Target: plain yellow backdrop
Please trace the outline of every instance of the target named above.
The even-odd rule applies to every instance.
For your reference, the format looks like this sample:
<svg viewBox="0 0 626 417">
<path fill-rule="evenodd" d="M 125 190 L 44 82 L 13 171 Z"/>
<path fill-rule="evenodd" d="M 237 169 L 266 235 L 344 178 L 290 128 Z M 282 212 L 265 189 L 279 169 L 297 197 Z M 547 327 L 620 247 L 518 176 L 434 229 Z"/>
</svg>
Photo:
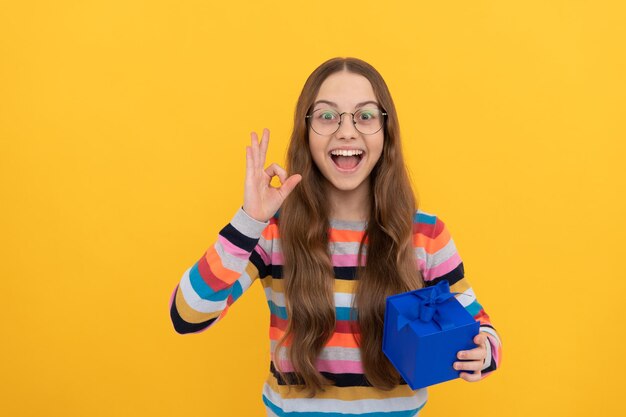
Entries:
<svg viewBox="0 0 626 417">
<path fill-rule="evenodd" d="M 251 130 L 272 129 L 268 161 L 283 163 L 296 99 L 307 76 L 321 62 L 335 56 L 356 56 L 371 62 L 385 77 L 397 104 L 407 161 L 422 209 L 440 216 L 452 231 L 469 279 L 505 342 L 502 368 L 479 384 L 456 380 L 433 387 L 422 416 L 622 416 L 625 412 L 621 397 L 624 377 L 625 220 L 626 8 L 622 1 L 347 1 L 325 2 L 261 1 L 58 1 L 3 1 L 0 5 L 0 95 L 1 275 L 0 416 L 262 416 L 261 387 L 269 367 L 268 316 L 262 289 L 256 283 L 217 326 L 200 335 L 176 335 L 167 315 L 170 295 L 185 269 L 199 259 L 243 201 L 245 150 Z"/>
</svg>

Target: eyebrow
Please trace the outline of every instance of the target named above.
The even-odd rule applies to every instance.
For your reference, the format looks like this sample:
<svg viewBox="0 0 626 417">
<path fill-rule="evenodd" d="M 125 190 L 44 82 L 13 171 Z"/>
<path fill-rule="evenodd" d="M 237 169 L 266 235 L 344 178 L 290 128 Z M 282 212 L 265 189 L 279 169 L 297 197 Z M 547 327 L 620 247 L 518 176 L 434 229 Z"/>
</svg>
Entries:
<svg viewBox="0 0 626 417">
<path fill-rule="evenodd" d="M 331 101 L 325 100 L 319 100 L 314 103 L 314 107 L 318 105 L 319 104 L 327 104 L 333 107 L 338 108 L 337 104 Z M 358 108 L 363 106 L 367 104 L 373 104 L 377 106 L 379 106 L 378 102 L 371 100 L 369 100 L 364 102 L 358 103 L 356 104 L 355 108 Z"/>
</svg>

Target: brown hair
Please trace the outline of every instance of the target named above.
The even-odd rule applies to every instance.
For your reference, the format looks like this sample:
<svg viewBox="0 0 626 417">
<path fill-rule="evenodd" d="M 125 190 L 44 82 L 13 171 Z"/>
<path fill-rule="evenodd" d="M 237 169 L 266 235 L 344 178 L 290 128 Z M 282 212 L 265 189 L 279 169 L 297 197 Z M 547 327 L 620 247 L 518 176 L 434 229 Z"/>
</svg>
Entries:
<svg viewBox="0 0 626 417">
<path fill-rule="evenodd" d="M 324 192 L 326 180 L 312 159 L 308 143 L 309 137 L 305 117 L 310 111 L 322 83 L 329 75 L 342 71 L 362 75 L 370 81 L 379 104 L 388 114 L 384 129 L 383 153 L 370 174 L 370 211 L 366 233 L 359 246 L 356 291 L 352 307 L 358 306 L 358 328 L 355 332 L 366 377 L 372 385 L 382 389 L 391 389 L 400 382 L 400 376 L 382 352 L 382 336 L 386 296 L 423 287 L 423 280 L 419 272 L 413 247 L 412 234 L 413 219 L 417 205 L 403 159 L 397 117 L 393 100 L 381 75 L 369 63 L 353 58 L 334 58 L 323 63 L 309 76 L 298 99 L 286 165 L 289 174 L 300 173 L 303 179 L 285 201 L 280 211 L 279 230 L 284 258 L 283 274 L 288 323 L 284 336 L 276 345 L 274 363 L 285 380 L 285 374 L 280 371 L 279 349 L 286 348 L 288 358 L 294 368 L 295 379 L 287 382 L 308 389 L 311 396 L 330 383 L 316 368 L 316 360 L 335 329 L 335 312 L 333 291 L 334 275 L 328 245 L 329 209 Z M 362 265 L 363 250 L 366 236 L 368 240 L 366 265 Z"/>
</svg>

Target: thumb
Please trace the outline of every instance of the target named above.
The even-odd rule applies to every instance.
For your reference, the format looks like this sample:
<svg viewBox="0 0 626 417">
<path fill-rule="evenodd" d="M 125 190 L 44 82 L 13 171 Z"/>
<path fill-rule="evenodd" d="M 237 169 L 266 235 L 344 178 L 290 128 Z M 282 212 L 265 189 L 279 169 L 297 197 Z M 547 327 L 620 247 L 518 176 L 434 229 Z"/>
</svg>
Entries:
<svg viewBox="0 0 626 417">
<path fill-rule="evenodd" d="M 278 190 L 283 198 L 283 199 L 286 198 L 302 179 L 302 176 L 299 174 L 295 174 L 287 178 L 287 179 L 281 186 Z"/>
</svg>

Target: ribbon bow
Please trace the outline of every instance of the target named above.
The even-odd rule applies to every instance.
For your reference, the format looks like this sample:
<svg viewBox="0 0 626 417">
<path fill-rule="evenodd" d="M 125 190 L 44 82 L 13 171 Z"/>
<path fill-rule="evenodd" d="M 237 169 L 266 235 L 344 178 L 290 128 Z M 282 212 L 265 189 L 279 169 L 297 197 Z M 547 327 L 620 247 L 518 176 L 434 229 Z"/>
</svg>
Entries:
<svg viewBox="0 0 626 417">
<path fill-rule="evenodd" d="M 447 330 L 454 327 L 454 323 L 441 315 L 439 309 L 442 304 L 459 293 L 451 293 L 449 290 L 449 285 L 447 281 L 442 281 L 433 287 L 427 292 L 419 291 L 409 293 L 417 299 L 417 314 L 415 318 L 409 318 L 402 314 L 398 315 L 398 332 L 411 323 L 418 320 L 422 322 L 434 322 L 442 330 Z"/>
</svg>

